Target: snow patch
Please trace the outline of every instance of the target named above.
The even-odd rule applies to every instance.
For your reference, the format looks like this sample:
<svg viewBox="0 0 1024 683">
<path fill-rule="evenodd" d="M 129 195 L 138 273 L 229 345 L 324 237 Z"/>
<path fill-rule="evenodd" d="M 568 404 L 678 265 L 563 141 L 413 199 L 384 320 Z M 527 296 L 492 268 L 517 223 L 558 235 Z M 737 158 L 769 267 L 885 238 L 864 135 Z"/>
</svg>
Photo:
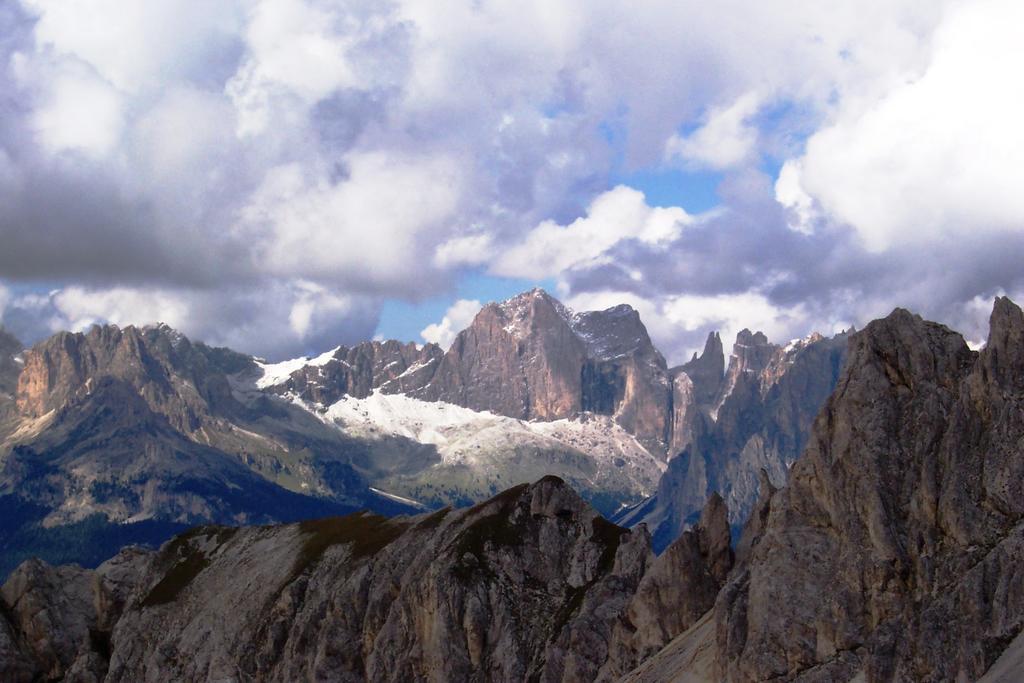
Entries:
<svg viewBox="0 0 1024 683">
<path fill-rule="evenodd" d="M 270 364 L 255 358 L 256 365 L 262 370 L 262 375 L 256 382 L 257 388 L 262 389 L 278 385 L 288 380 L 293 373 L 307 366 L 320 367 L 335 359 L 342 363 L 346 362 L 333 358 L 340 348 L 340 346 L 315 357 L 303 357 Z"/>
</svg>

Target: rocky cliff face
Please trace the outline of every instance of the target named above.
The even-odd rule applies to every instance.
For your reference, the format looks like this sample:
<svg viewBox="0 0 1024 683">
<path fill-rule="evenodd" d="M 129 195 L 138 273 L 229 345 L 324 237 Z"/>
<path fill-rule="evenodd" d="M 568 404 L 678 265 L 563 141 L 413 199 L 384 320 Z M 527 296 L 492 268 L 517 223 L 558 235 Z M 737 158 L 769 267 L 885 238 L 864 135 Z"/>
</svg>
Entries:
<svg viewBox="0 0 1024 683">
<path fill-rule="evenodd" d="M 815 416 L 835 386 L 845 359 L 847 334 L 828 339 L 815 335 L 783 347 L 769 343 L 764 335 L 744 330 L 738 335 L 726 374 L 713 371 L 721 356 L 721 345 L 715 335 L 710 336 L 703 355 L 674 370 L 674 447 L 680 449 L 660 481 L 655 496 L 617 518 L 619 522 L 630 526 L 644 521 L 651 530 L 656 550 L 666 547 L 687 526 L 695 522 L 706 499 L 715 491 L 724 497 L 730 510 L 730 524 L 738 529 L 748 517 L 760 492 L 759 475 L 763 470 L 777 487 L 786 482 L 788 471 L 806 443 Z"/>
<path fill-rule="evenodd" d="M 428 385 L 414 395 L 430 400 L 441 400 L 477 410 L 486 410 L 516 418 L 550 420 L 569 416 L 581 410 L 581 370 L 586 353 L 584 342 L 571 330 L 568 311 L 558 302 L 541 290 L 535 290 L 500 304 L 489 304 L 482 309 L 468 329 L 459 333 Z"/>
<path fill-rule="evenodd" d="M 435 343 L 421 347 L 413 343 L 403 343 L 390 340 L 385 342 L 375 341 L 361 343 L 351 348 L 342 346 L 335 350 L 328 360 L 304 366 L 294 371 L 288 378 L 272 387 L 274 393 L 295 395 L 308 402 L 329 406 L 345 396 L 365 398 L 378 389 L 384 393 L 406 393 L 420 389 L 430 380 L 443 353 Z"/>
<path fill-rule="evenodd" d="M 625 305 L 603 311 L 574 314 L 542 290 L 533 290 L 503 303 L 487 305 L 468 328 L 459 334 L 427 385 L 412 395 L 523 419 L 553 420 L 571 417 L 583 411 L 615 416 L 618 422 L 657 452 L 664 452 L 669 437 L 671 394 L 665 361 L 653 345 L 636 311 Z"/>
<path fill-rule="evenodd" d="M 155 554 L 127 551 L 95 571 L 24 564 L 3 587 L 0 617 L 0 670 L 11 680 L 55 679 L 125 681 L 204 680 L 317 680 L 380 681 L 529 680 L 552 681 L 613 680 L 647 648 L 675 635 L 708 607 L 732 557 L 720 499 L 709 506 L 706 525 L 685 536 L 679 549 L 654 561 L 645 532 L 621 529 L 601 518 L 561 481 L 550 476 L 532 485 L 517 487 L 471 509 L 389 520 L 363 514 L 274 528 L 200 528 L 174 539 Z M 661 605 L 676 605 L 680 590 L 687 609 L 667 615 Z"/>
<path fill-rule="evenodd" d="M 107 326 L 95 326 L 86 334 L 61 332 L 24 352 L 24 367 L 18 379 L 16 397 L 19 411 L 27 417 L 36 418 L 58 411 L 86 397 L 101 378 L 112 378 L 132 386 L 152 409 L 165 417 L 176 429 L 191 435 L 212 424 L 213 415 L 238 413 L 241 408 L 233 398 L 226 374 L 241 370 L 251 363 L 248 357 L 222 349 L 212 349 L 200 344 L 193 345 L 184 337 L 164 325 L 144 328 Z"/>
<path fill-rule="evenodd" d="M 995 302 L 988 345 L 979 353 L 972 352 L 956 333 L 900 309 L 852 337 L 846 371 L 816 423 L 806 451 L 793 468 L 788 486 L 763 498 L 741 544 L 741 564 L 716 600 L 713 629 L 692 633 L 672 645 L 673 655 L 695 650 L 699 640 L 711 645 L 716 680 L 883 681 L 980 680 L 1024 629 L 1024 602 L 1019 559 L 1024 552 L 1021 438 L 1024 434 L 1024 346 L 1024 314 L 1005 297 Z"/>
</svg>

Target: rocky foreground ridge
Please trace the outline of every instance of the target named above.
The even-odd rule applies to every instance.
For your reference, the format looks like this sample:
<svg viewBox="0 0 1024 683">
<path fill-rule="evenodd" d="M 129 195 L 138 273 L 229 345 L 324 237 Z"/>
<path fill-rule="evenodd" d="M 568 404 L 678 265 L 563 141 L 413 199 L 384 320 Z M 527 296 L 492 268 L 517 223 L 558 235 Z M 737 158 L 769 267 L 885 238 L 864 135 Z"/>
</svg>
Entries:
<svg viewBox="0 0 1024 683">
<path fill-rule="evenodd" d="M 551 476 L 534 484 L 516 487 L 470 509 L 388 519 L 367 513 L 274 527 L 201 527 L 175 538 L 156 553 L 129 548 L 94 571 L 28 561 L 3 585 L 0 618 L 0 679 L 7 681 L 329 680 L 333 681 L 614 680 L 683 631 L 710 607 L 733 562 L 725 509 L 718 497 L 710 501 L 700 525 L 680 538 L 665 555 L 655 559 L 644 530 L 629 531 L 607 522 L 560 480 Z"/>
</svg>

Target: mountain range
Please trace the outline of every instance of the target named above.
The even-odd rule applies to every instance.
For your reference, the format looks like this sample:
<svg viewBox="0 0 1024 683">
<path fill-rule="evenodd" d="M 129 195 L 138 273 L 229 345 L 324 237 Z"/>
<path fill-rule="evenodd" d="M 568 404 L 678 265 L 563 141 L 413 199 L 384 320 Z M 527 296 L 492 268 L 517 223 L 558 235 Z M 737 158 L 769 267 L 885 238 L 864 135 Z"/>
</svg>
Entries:
<svg viewBox="0 0 1024 683">
<path fill-rule="evenodd" d="M 128 547 L 94 570 L 29 561 L 17 568 L 0 591 L 0 676 L 13 681 L 301 680 L 404 681 L 490 680 L 583 681 L 927 681 L 1017 682 L 1024 663 L 1024 490 L 1024 311 L 1002 297 L 995 302 L 988 341 L 981 351 L 972 351 L 958 333 L 901 309 L 847 336 L 845 354 L 825 344 L 798 367 L 841 369 L 781 487 L 762 468 L 753 505 L 737 536 L 725 497 L 711 492 L 693 523 L 656 555 L 647 523 L 626 529 L 607 520 L 558 476 L 514 486 L 474 506 L 386 517 L 366 512 L 272 526 L 200 526 L 153 550 Z M 734 424 L 756 425 L 763 444 L 785 444 L 784 397 L 806 384 L 793 374 L 790 389 L 777 389 L 819 339 L 772 351 L 757 334 L 745 334 L 726 374 L 706 373 L 727 389 L 696 391 L 710 421 L 671 462 L 716 433 L 730 396 L 741 390 L 760 395 L 758 419 Z M 713 358 L 721 343 L 713 336 L 704 355 Z M 716 474 L 737 471 L 716 465 Z"/>
<path fill-rule="evenodd" d="M 0 486 L 2 574 L 31 555 L 94 566 L 127 543 L 158 544 L 174 533 L 198 523 L 255 524 L 292 521 L 365 509 L 386 515 L 475 504 L 509 487 L 555 474 L 604 514 L 627 527 L 646 522 L 659 552 L 695 521 L 709 493 L 718 491 L 729 504 L 731 525 L 737 530 L 757 498 L 762 467 L 777 487 L 806 440 L 812 418 L 835 384 L 845 349 L 845 337 L 811 337 L 780 347 L 747 330 L 738 335 L 727 369 L 720 337 L 712 333 L 702 355 L 670 369 L 633 308 L 623 305 L 602 311 L 575 313 L 539 288 L 484 307 L 446 351 L 432 344 L 369 341 L 278 364 L 191 340 L 163 324 L 143 327 L 96 326 L 84 333 L 61 332 L 27 349 L 6 333 L 0 333 Z"/>
</svg>

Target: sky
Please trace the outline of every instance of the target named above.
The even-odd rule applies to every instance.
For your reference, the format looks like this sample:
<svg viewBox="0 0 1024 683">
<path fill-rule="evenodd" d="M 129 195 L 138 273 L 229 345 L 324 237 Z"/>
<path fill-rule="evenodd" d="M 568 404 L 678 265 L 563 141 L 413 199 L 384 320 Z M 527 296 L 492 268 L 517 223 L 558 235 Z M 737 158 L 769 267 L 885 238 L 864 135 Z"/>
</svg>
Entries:
<svg viewBox="0 0 1024 683">
<path fill-rule="evenodd" d="M 713 329 L 729 339 L 746 326 L 779 341 L 863 324 L 901 305 L 982 341 L 993 296 L 1024 297 L 1024 40 L 1024 4 L 1016 0 L 697 1 L 515 0 L 218 0 L 10 0 L 0 3 L 0 323 L 29 344 L 60 329 L 166 322 L 192 337 L 276 360 L 378 337 L 448 344 L 482 304 L 540 285 L 578 311 L 631 303 L 670 362 L 684 361 Z"/>
</svg>

